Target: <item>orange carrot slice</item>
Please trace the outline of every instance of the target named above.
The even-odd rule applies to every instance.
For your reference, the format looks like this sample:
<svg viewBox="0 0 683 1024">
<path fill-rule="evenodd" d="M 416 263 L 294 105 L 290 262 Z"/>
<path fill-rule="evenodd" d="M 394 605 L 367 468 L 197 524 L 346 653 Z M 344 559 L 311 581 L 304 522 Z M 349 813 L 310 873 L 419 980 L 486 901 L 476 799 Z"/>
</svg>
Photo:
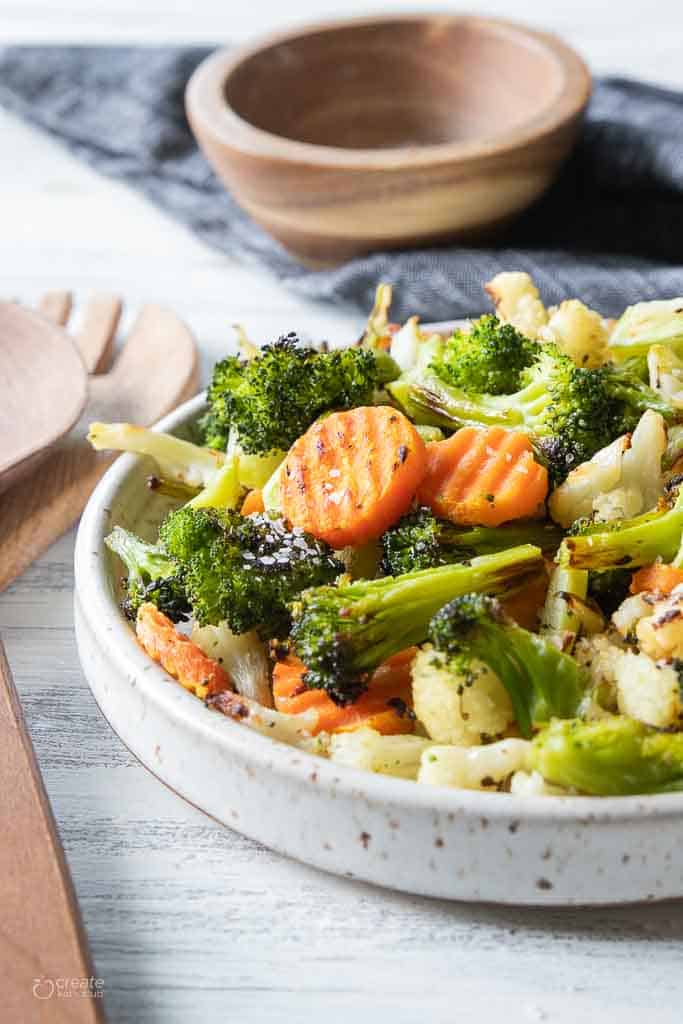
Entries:
<svg viewBox="0 0 683 1024">
<path fill-rule="evenodd" d="M 667 564 L 656 563 L 643 567 L 633 574 L 630 586 L 630 593 L 635 594 L 646 591 L 668 595 L 677 586 L 683 583 L 683 569 Z"/>
<path fill-rule="evenodd" d="M 377 406 L 360 408 L 332 414 L 315 423 L 294 444 L 286 457 L 281 475 L 280 491 L 284 515 L 294 526 L 302 528 L 338 549 L 350 545 L 358 546 L 379 536 L 408 510 L 425 470 L 425 446 L 414 427 L 404 415 L 391 407 Z"/>
<path fill-rule="evenodd" d="M 252 489 L 246 496 L 241 508 L 241 515 L 246 516 L 256 513 L 263 513 L 265 509 L 261 489 Z"/>
<path fill-rule="evenodd" d="M 542 514 L 548 487 L 547 470 L 534 460 L 532 447 L 526 435 L 496 427 L 484 429 L 464 427 L 445 440 L 428 444 L 426 473 L 417 493 L 420 503 L 428 505 L 439 516 L 460 524 L 496 526 L 507 521 Z"/>
<path fill-rule="evenodd" d="M 171 620 L 150 603 L 145 603 L 139 607 L 136 622 L 136 635 L 141 646 L 152 659 L 161 664 L 165 671 L 196 696 L 202 699 L 233 687 L 229 676 L 219 663 L 205 655 L 203 651 L 187 637 L 177 632 Z"/>
<path fill-rule="evenodd" d="M 408 711 L 411 699 L 411 666 L 416 648 L 409 648 L 391 658 L 376 669 L 370 681 L 368 690 L 353 704 L 341 707 L 334 703 L 322 689 L 307 689 L 301 680 L 306 667 L 299 659 L 292 655 L 276 663 L 273 675 L 273 695 L 276 709 L 284 713 L 297 714 L 313 708 L 319 716 L 314 732 L 340 732 L 350 731 L 367 725 L 386 735 L 413 732 L 414 720 Z"/>
</svg>

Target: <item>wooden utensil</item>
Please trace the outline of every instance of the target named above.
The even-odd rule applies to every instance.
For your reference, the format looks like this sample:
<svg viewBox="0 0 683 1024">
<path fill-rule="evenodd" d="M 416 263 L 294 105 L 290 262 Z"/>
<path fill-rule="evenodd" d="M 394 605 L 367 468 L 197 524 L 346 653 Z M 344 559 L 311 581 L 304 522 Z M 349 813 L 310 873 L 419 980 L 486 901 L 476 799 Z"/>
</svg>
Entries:
<svg viewBox="0 0 683 1024">
<path fill-rule="evenodd" d="M 0 820 L 3 824 L 0 860 L 2 923 L 0 930 L 0 962 L 2 966 L 2 994 L 3 1020 L 25 1024 L 54 1023 L 89 1024 L 103 1020 L 101 983 L 96 981 L 71 879 L 4 651 L 0 640 Z"/>
<path fill-rule="evenodd" d="M 13 303 L 0 302 L 0 464 L 0 493 L 15 482 L 42 458 L 51 445 L 75 424 L 85 405 L 87 390 L 86 370 L 78 353 L 66 334 L 44 318 Z"/>
<path fill-rule="evenodd" d="M 313 265 L 337 262 L 370 250 L 420 245 L 449 238 L 479 239 L 504 225 L 546 190 L 572 146 L 590 91 L 590 74 L 579 56 L 556 37 L 499 19 L 457 14 L 408 14 L 364 18 L 309 25 L 211 56 L 198 67 L 187 86 L 186 107 L 192 130 L 212 166 L 240 205 L 299 258 Z"/>
<path fill-rule="evenodd" d="M 43 463 L 29 476 L 5 493 L 0 500 L 0 592 L 5 588 L 54 541 L 76 522 L 94 487 L 115 456 L 93 451 L 85 439 L 90 421 L 128 421 L 148 427 L 198 390 L 198 362 L 194 338 L 184 323 L 172 312 L 154 304 L 143 307 L 116 361 L 106 373 L 123 304 L 116 295 L 98 295 L 88 303 L 75 343 L 90 374 L 87 401 L 78 423 L 53 448 Z M 44 317 L 57 325 L 67 324 L 73 303 L 69 292 L 50 292 L 39 304 Z"/>
</svg>

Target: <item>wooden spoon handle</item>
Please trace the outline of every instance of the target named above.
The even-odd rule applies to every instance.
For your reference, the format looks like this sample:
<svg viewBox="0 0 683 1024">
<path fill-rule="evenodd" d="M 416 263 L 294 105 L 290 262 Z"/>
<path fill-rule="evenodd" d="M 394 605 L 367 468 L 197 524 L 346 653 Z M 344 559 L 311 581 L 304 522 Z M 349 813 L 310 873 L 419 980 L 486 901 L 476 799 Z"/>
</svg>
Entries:
<svg viewBox="0 0 683 1024">
<path fill-rule="evenodd" d="M 0 963 L 3 967 L 2 1004 L 7 1021 L 92 1023 L 103 1020 L 101 982 L 96 982 L 68 868 L 4 652 L 0 640 L 0 820 L 3 824 L 0 852 L 0 906 L 3 910 L 0 925 Z"/>
</svg>

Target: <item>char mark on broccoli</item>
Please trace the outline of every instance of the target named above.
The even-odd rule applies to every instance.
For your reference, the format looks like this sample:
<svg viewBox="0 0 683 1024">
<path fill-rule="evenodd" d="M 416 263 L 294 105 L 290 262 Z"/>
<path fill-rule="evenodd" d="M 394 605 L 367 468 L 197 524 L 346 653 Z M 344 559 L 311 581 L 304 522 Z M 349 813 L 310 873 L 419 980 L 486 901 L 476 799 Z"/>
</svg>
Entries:
<svg viewBox="0 0 683 1024">
<path fill-rule="evenodd" d="M 574 717 L 587 688 L 587 679 L 584 672 L 573 658 L 561 652 L 552 639 L 532 633 L 517 624 L 505 612 L 498 600 L 485 594 L 472 593 L 456 597 L 438 612 L 431 621 L 428 635 L 436 650 L 445 656 L 460 676 L 474 671 L 473 661 L 483 662 L 499 677 L 509 694 L 518 726 L 523 736 L 530 737 L 536 724 L 548 721 L 554 717 Z"/>
<path fill-rule="evenodd" d="M 426 638 L 429 621 L 436 611 L 457 594 L 473 591 L 503 591 L 543 566 L 541 550 L 528 544 L 474 559 L 464 565 L 448 565 L 370 581 L 358 581 L 337 586 L 323 586 L 303 592 L 292 608 L 294 621 L 292 637 L 295 652 L 308 668 L 302 679 L 308 688 L 324 690 L 338 704 L 352 703 L 365 690 L 369 674 L 390 656 Z"/>
<path fill-rule="evenodd" d="M 286 635 L 291 621 L 287 605 L 305 588 L 329 583 L 343 571 L 343 566 L 333 557 L 330 547 L 299 529 L 289 530 L 282 520 L 272 520 L 263 515 L 244 517 L 234 511 L 186 506 L 170 514 L 161 525 L 160 536 L 165 548 L 179 566 L 185 590 L 191 603 L 194 615 L 200 624 L 216 624 L 226 620 L 233 633 L 244 633 L 256 627 L 265 637 Z"/>
<path fill-rule="evenodd" d="M 225 450 L 231 430 L 235 432 L 242 448 L 249 453 L 263 454 L 289 447 L 323 413 L 333 410 L 348 409 L 371 402 L 374 390 L 393 375 L 387 369 L 388 358 L 364 348 L 352 348 L 323 352 L 302 346 L 293 332 L 262 349 L 256 357 L 246 360 L 233 355 L 216 364 L 208 393 L 209 410 L 201 422 L 205 443 L 211 447 Z"/>
</svg>

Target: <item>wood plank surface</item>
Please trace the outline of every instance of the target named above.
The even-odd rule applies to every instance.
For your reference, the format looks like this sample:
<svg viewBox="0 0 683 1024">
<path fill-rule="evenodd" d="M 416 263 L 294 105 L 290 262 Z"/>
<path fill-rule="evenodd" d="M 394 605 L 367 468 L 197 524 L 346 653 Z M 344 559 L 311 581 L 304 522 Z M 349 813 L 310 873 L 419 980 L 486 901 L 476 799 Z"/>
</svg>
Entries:
<svg viewBox="0 0 683 1024">
<path fill-rule="evenodd" d="M 328 1024 L 457 1024 L 470 1019 L 478 1024 L 576 1024 L 681 1024 L 683 904 L 594 911 L 533 911 L 466 906 L 397 895 L 321 874 L 270 853 L 202 816 L 139 767 L 102 719 L 80 672 L 71 627 L 73 534 L 60 540 L 0 598 L 0 629 L 59 826 L 112 1024 L 291 1024 L 320 1020 Z M 302 302 L 265 275 L 209 250 L 137 196 L 93 173 L 8 115 L 0 114 L 1 293 L 34 304 L 43 291 L 69 287 L 80 297 L 106 290 L 124 294 L 132 314 L 147 300 L 169 305 L 190 325 L 201 344 L 204 374 L 230 343 L 230 324 L 239 321 L 260 341 L 292 328 L 340 339 L 355 335 L 361 320 L 356 314 Z M 0 0 L 3 39 L 179 39 L 236 38 L 289 20 L 332 12 L 332 4 L 301 0 L 285 13 L 270 0 L 242 6 L 199 0 L 192 4 L 131 0 Z M 572 6 L 553 0 L 542 6 L 493 0 L 486 11 L 513 15 L 566 32 L 601 69 L 683 84 L 680 56 L 683 10 L 671 0 L 657 6 L 626 0 L 617 9 L 583 0 Z"/>
</svg>

